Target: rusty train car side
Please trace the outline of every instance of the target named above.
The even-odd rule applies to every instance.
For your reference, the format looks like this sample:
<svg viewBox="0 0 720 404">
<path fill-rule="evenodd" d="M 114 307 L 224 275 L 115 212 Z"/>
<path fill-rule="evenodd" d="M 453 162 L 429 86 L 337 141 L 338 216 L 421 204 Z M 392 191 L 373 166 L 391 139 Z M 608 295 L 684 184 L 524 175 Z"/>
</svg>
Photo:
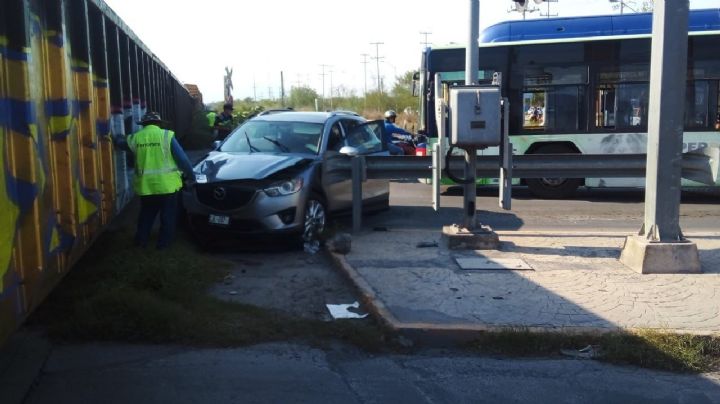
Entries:
<svg viewBox="0 0 720 404">
<path fill-rule="evenodd" d="M 130 133 L 137 129 L 136 122 L 146 110 L 158 110 L 180 136 L 189 132 L 194 101 L 179 81 L 102 0 L 3 0 L 0 4 L 0 343 L 6 339 L 42 301 L 132 196 L 129 166 L 124 153 L 113 149 L 110 135 Z"/>
</svg>

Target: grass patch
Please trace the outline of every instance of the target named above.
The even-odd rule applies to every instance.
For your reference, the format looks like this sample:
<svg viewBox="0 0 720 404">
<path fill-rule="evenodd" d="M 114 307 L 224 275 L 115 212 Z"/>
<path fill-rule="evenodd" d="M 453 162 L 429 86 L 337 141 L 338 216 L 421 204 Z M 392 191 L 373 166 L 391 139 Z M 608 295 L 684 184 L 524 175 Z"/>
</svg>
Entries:
<svg viewBox="0 0 720 404">
<path fill-rule="evenodd" d="M 558 356 L 561 349 L 578 349 L 590 345 L 600 346 L 602 354 L 598 359 L 609 363 L 631 365 L 649 368 L 685 372 L 706 372 L 720 369 L 720 338 L 715 336 L 701 336 L 671 333 L 652 330 L 645 330 L 634 333 L 611 333 L 599 336 L 570 335 L 555 333 L 536 333 L 521 329 L 484 333 L 470 345 L 472 349 L 487 353 L 515 356 Z"/>
<path fill-rule="evenodd" d="M 387 339 L 384 330 L 372 320 L 345 322 L 325 322 L 293 318 L 280 312 L 253 306 L 222 301 L 207 294 L 207 289 L 225 276 L 232 263 L 199 253 L 183 233 L 168 250 L 142 249 L 132 246 L 134 212 L 132 208 L 115 225 L 115 229 L 106 231 L 29 320 L 29 324 L 44 327 L 52 338 L 74 341 L 114 340 L 153 343 L 175 343 L 214 346 L 237 346 L 265 342 L 296 339 L 319 343 L 323 340 L 337 339 L 351 343 L 367 350 L 377 351 L 383 348 Z"/>
</svg>

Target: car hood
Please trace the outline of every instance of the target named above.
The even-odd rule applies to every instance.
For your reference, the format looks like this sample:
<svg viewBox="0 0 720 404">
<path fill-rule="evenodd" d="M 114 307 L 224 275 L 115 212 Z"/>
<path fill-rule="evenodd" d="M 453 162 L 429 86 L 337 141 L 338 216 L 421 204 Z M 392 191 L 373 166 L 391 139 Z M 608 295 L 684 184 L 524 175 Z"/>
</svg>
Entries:
<svg viewBox="0 0 720 404">
<path fill-rule="evenodd" d="M 301 169 L 308 165 L 313 159 L 296 155 L 252 153 L 239 153 L 211 152 L 207 157 L 195 166 L 194 170 L 199 182 L 215 182 L 232 180 L 253 179 L 258 180 L 267 178 L 284 170 Z"/>
</svg>

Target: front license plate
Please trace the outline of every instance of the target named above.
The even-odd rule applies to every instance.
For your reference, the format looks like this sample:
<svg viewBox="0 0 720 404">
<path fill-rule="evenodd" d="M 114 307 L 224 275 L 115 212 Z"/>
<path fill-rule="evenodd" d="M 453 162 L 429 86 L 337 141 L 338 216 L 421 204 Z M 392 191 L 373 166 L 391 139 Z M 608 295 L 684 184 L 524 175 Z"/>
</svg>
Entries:
<svg viewBox="0 0 720 404">
<path fill-rule="evenodd" d="M 227 226 L 228 225 L 230 220 L 229 216 L 217 215 L 209 215 L 209 222 L 210 224 Z"/>
</svg>

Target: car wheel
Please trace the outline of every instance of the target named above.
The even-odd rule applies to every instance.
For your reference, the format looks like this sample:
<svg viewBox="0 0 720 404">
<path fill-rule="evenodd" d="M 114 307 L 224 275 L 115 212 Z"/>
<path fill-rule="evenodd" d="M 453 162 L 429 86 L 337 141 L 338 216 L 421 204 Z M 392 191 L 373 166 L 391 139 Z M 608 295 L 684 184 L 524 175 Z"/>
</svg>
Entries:
<svg viewBox="0 0 720 404">
<path fill-rule="evenodd" d="M 309 241 L 314 239 L 318 239 L 325 229 L 327 220 L 326 205 L 323 198 L 319 195 L 315 193 L 312 193 L 306 203 L 304 215 L 302 238 L 305 241 Z"/>
<path fill-rule="evenodd" d="M 572 196 L 579 186 L 583 184 L 583 178 L 534 178 L 525 180 L 531 193 L 537 197 L 545 199 L 562 199 Z M 576 154 L 577 152 L 566 146 L 557 144 L 552 144 L 539 147 L 532 154 Z"/>
</svg>

